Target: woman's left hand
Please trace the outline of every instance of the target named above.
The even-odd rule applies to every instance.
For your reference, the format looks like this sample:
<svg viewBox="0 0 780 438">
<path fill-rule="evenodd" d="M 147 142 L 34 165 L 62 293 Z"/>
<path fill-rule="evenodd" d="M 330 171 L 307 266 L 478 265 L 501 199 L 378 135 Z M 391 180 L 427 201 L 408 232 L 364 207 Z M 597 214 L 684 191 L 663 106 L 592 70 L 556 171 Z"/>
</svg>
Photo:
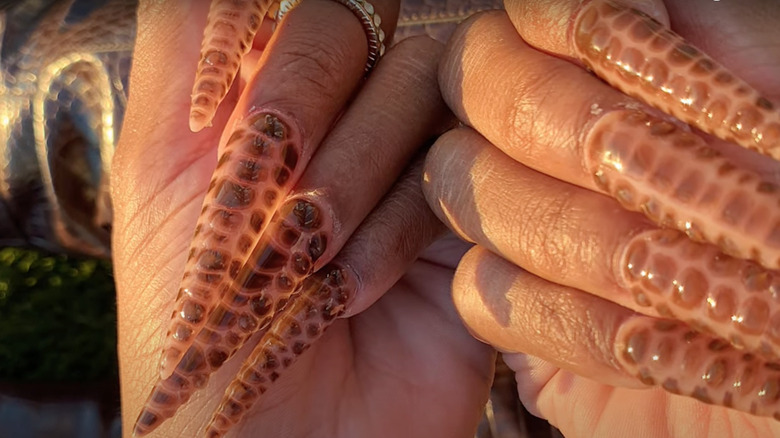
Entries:
<svg viewBox="0 0 780 438">
<path fill-rule="evenodd" d="M 583 62 L 640 95 L 663 102 L 663 110 L 697 118 L 744 143 L 762 147 L 780 135 L 777 114 L 768 101 L 780 96 L 780 33 L 775 25 L 779 10 L 769 2 L 627 1 L 664 24 L 605 1 L 558 0 L 547 2 L 506 2 L 507 12 L 486 13 L 465 21 L 451 41 L 439 72 L 444 98 L 466 126 L 442 135 L 428 156 L 423 187 L 432 209 L 457 233 L 478 245 L 460 261 L 453 289 L 457 310 L 474 334 L 505 353 L 505 360 L 517 374 L 520 397 L 528 410 L 549 420 L 568 437 L 648 436 L 772 436 L 780 433 L 780 391 L 780 368 L 772 361 L 780 356 L 780 305 L 776 302 L 778 225 L 777 162 L 698 132 L 691 134 L 683 124 L 614 89 L 589 73 Z M 739 82 L 688 45 L 663 33 L 671 21 L 672 27 L 759 88 L 770 100 L 739 88 Z M 683 233 L 659 227 L 678 227 L 696 240 L 708 240 L 737 257 L 724 256 L 715 245 L 694 243 Z M 761 261 L 767 269 L 739 257 Z"/>
<path fill-rule="evenodd" d="M 154 415 L 172 406 L 178 395 L 146 399 L 159 377 L 160 351 L 203 198 L 217 162 L 217 146 L 229 113 L 256 105 L 283 113 L 302 127 L 291 124 L 291 137 L 304 138 L 303 143 L 291 145 L 312 156 L 292 192 L 330 210 L 324 221 L 334 221 L 324 259 L 329 257 L 356 277 L 358 286 L 344 313 L 317 342 L 283 373 L 235 428 L 235 436 L 278 436 L 469 437 L 480 419 L 492 376 L 494 353 L 465 332 L 450 301 L 449 288 L 454 268 L 465 247 L 453 239 L 440 239 L 445 229 L 427 207 L 420 186 L 423 149 L 432 137 L 454 122 L 440 96 L 435 77 L 442 46 L 427 38 L 410 38 L 391 49 L 361 87 L 365 56 L 365 38 L 353 14 L 334 1 L 306 1 L 287 17 L 273 49 L 254 77 L 246 75 L 241 100 L 235 91 L 229 93 L 215 119 L 215 127 L 193 135 L 188 129 L 187 110 L 190 100 L 192 72 L 179 66 L 196 64 L 202 19 L 206 15 L 200 1 L 191 4 L 199 10 L 187 10 L 185 2 L 143 3 L 139 14 L 139 38 L 132 72 L 130 100 L 122 137 L 114 160 L 112 189 L 115 212 L 113 251 L 118 294 L 119 344 L 124 430 L 168 436 L 196 436 L 201 433 L 251 348 L 242 350 L 212 374 L 205 385 L 167 421 Z M 152 407 L 135 429 L 135 421 L 148 400 Z M 391 2 L 373 2 L 380 11 L 389 10 Z M 414 263 L 419 253 L 437 238 L 436 244 Z M 343 27 L 322 20 L 344 20 Z M 257 62 L 258 53 L 247 56 Z"/>
</svg>

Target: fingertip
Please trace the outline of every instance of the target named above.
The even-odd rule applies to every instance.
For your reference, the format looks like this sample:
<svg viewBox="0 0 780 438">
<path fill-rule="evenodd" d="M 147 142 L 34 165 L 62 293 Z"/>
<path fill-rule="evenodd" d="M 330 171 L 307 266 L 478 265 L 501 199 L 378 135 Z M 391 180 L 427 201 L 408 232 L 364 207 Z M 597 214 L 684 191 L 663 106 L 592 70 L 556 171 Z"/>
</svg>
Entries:
<svg viewBox="0 0 780 438">
<path fill-rule="evenodd" d="M 473 243 L 478 236 L 472 236 L 467 231 L 480 232 L 480 218 L 473 215 L 476 204 L 474 197 L 475 189 L 472 178 L 464 178 L 463 175 L 472 175 L 477 161 L 490 155 L 492 147 L 486 140 L 470 128 L 461 127 L 450 130 L 439 137 L 426 156 L 422 180 L 422 189 L 428 205 L 437 217 L 462 239 Z"/>
<path fill-rule="evenodd" d="M 456 270 L 453 280 L 452 297 L 456 310 L 470 334 L 480 341 L 491 345 L 500 351 L 519 351 L 513 339 L 512 320 L 514 315 L 521 314 L 515 308 L 508 295 L 519 268 L 499 257 L 483 247 L 475 246 L 463 256 Z"/>
<path fill-rule="evenodd" d="M 492 67 L 484 58 L 492 59 L 490 54 L 495 54 L 491 41 L 509 36 L 505 30 L 509 29 L 514 34 L 505 12 L 497 10 L 477 13 L 464 20 L 456 29 L 443 52 L 438 71 L 438 78 L 443 98 L 452 111 L 465 123 L 469 123 L 468 114 L 463 102 L 464 82 L 468 78 L 482 76 L 481 70 Z"/>
<path fill-rule="evenodd" d="M 372 291 L 366 291 L 363 277 L 348 260 L 344 262 L 339 262 L 338 264 L 345 278 L 349 279 L 349 286 L 352 291 L 352 295 L 349 300 L 343 313 L 338 318 L 347 319 L 365 310 L 368 306 L 362 305 L 362 301 L 365 301 L 364 296 Z M 368 298 L 372 302 L 376 300 Z"/>
</svg>

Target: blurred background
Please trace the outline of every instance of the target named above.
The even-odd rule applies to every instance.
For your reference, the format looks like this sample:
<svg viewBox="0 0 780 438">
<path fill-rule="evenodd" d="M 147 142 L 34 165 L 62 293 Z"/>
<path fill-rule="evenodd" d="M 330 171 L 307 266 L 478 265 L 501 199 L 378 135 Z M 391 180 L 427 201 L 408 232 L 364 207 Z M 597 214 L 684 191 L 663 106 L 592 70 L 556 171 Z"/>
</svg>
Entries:
<svg viewBox="0 0 780 438">
<path fill-rule="evenodd" d="M 116 357 L 116 309 L 110 257 L 111 208 L 109 193 L 110 164 L 127 102 L 129 73 L 133 50 L 136 0 L 0 0 L 0 438 L 97 438 L 121 436 L 118 373 Z M 528 414 L 518 402 L 513 374 L 499 361 L 491 399 L 477 434 L 478 438 L 560 437 L 547 423 Z M 423 32 L 445 42 L 459 20 L 479 10 L 501 8 L 499 0 L 404 0 L 395 41 Z"/>
<path fill-rule="evenodd" d="M 108 168 L 120 130 L 127 98 L 127 81 L 135 33 L 135 1 L 100 1 L 26 0 L 0 3 L 0 438 L 77 437 L 120 437 L 118 377 L 116 355 L 116 311 L 109 245 L 111 214 L 108 192 Z"/>
</svg>

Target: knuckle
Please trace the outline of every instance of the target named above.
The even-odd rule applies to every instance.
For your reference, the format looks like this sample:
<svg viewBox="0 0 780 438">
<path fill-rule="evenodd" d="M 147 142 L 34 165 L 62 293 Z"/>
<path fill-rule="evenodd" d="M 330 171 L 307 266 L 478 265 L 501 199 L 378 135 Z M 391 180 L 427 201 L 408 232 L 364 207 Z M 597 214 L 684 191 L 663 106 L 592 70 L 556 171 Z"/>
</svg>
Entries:
<svg viewBox="0 0 780 438">
<path fill-rule="evenodd" d="M 545 151 L 549 152 L 549 144 L 542 147 L 536 147 L 545 143 L 542 139 L 558 138 L 552 130 L 561 125 L 547 109 L 560 100 L 556 90 L 562 73 L 560 66 L 553 66 L 542 73 L 531 69 L 520 68 L 513 77 L 520 78 L 514 82 L 510 92 L 514 99 L 507 99 L 503 117 L 504 122 L 498 125 L 501 130 L 500 135 L 509 141 L 512 147 L 516 147 L 526 155 L 531 156 Z"/>
<path fill-rule="evenodd" d="M 297 44 L 291 42 L 288 49 L 283 52 L 275 54 L 290 76 L 290 81 L 299 81 L 314 87 L 315 91 L 327 95 L 331 95 L 335 87 L 332 85 L 342 81 L 341 76 L 345 67 L 350 61 L 348 53 L 343 47 L 343 41 L 330 39 L 326 37 L 321 37 L 318 44 L 303 43 Z"/>
<path fill-rule="evenodd" d="M 577 231 L 572 229 L 571 213 L 573 208 L 573 193 L 569 190 L 559 193 L 555 198 L 531 196 L 527 197 L 528 201 L 521 206 L 519 212 L 514 212 L 511 218 L 512 235 L 519 237 L 515 239 L 517 252 L 534 256 L 528 259 L 533 264 L 545 271 L 559 273 L 561 277 L 568 276 L 567 272 L 571 267 L 570 263 L 571 258 L 570 253 L 577 250 L 574 246 L 577 242 L 572 237 L 572 233 Z M 533 220 L 515 220 L 519 218 L 533 218 Z"/>
</svg>

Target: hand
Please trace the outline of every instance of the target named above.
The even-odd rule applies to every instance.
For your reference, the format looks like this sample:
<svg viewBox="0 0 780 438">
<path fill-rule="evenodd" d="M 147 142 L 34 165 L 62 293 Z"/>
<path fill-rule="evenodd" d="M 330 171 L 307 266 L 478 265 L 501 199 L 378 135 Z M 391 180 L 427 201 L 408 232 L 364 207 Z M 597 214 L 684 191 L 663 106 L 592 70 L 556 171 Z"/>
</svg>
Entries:
<svg viewBox="0 0 780 438">
<path fill-rule="evenodd" d="M 696 50 L 679 42 L 649 53 L 661 61 L 648 61 L 630 48 L 645 48 L 652 40 L 654 24 L 624 10 L 622 30 L 618 18 L 600 31 L 590 15 L 578 22 L 579 0 L 507 2 L 507 13 L 485 13 L 464 23 L 449 44 L 439 75 L 445 101 L 468 127 L 456 129 L 441 137 L 427 157 L 424 189 L 432 209 L 458 233 L 478 245 L 461 260 L 452 289 L 458 312 L 475 335 L 505 353 L 505 361 L 516 371 L 520 398 L 530 411 L 547 419 L 569 437 L 647 436 L 775 436 L 780 433 L 778 417 L 777 325 L 775 236 L 769 232 L 777 221 L 778 206 L 773 183 L 777 182 L 778 162 L 698 132 L 691 136 L 680 123 L 606 85 L 586 71 L 582 60 L 612 83 L 716 134 L 777 156 L 778 115 L 768 102 L 780 95 L 780 33 L 774 24 L 779 12 L 774 2 L 679 2 L 635 1 L 630 4 L 668 25 L 759 88 L 766 98 L 748 91 L 731 102 L 720 97 L 739 88 L 736 80 L 702 58 Z M 693 243 L 679 231 L 660 230 L 658 225 L 686 230 L 691 237 L 717 244 L 736 258 L 723 255 L 714 245 Z M 644 38 L 645 43 L 607 42 L 610 32 Z M 689 82 L 672 82 L 680 74 L 694 76 Z M 733 408 L 704 404 L 688 396 Z M 737 258 L 751 258 L 766 268 Z M 581 24 L 585 32 L 569 31 Z"/>
<path fill-rule="evenodd" d="M 131 96 L 121 141 L 114 160 L 112 188 L 116 214 L 113 245 L 118 298 L 120 361 L 124 431 L 129 434 L 159 376 L 159 357 L 201 207 L 219 152 L 232 150 L 225 144 L 230 132 L 255 105 L 288 116 L 289 138 L 298 138 L 299 163 L 311 157 L 289 196 L 307 199 L 322 209 L 335 225 L 328 233 L 328 246 L 316 266 L 331 259 L 356 279 L 357 287 L 344 315 L 298 361 L 290 366 L 246 414 L 231 436 L 353 436 L 466 437 L 472 435 L 487 397 L 493 369 L 493 350 L 473 340 L 463 328 L 450 301 L 449 287 L 454 267 L 465 248 L 453 239 L 441 239 L 412 265 L 416 256 L 445 230 L 427 207 L 420 188 L 421 168 L 420 147 L 453 123 L 435 84 L 441 46 L 427 38 L 410 39 L 391 49 L 358 92 L 365 58 L 365 38 L 352 13 L 333 1 L 306 1 L 287 16 L 257 67 L 245 64 L 243 85 L 226 96 L 211 128 L 194 135 L 186 128 L 192 76 L 188 66 L 195 65 L 206 12 L 199 3 L 190 10 L 175 2 L 141 4 L 138 39 L 131 80 Z M 156 436 L 198 436 L 206 425 L 256 339 L 208 377 L 208 383 L 166 422 L 141 423 L 141 434 L 155 428 Z M 388 23 L 394 23 L 393 4 L 373 2 Z M 256 63 L 261 54 L 254 50 L 245 58 Z"/>
</svg>

